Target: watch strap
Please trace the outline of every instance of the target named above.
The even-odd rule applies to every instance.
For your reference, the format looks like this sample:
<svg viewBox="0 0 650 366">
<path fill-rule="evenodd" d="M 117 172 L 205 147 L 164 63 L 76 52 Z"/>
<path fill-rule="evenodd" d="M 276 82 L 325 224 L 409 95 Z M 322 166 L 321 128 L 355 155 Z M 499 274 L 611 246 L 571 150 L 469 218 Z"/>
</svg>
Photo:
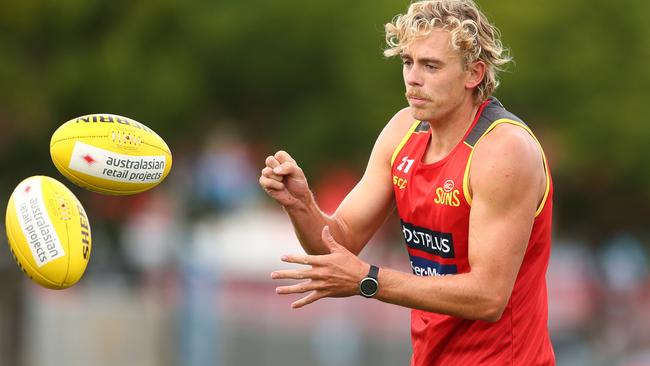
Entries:
<svg viewBox="0 0 650 366">
<path fill-rule="evenodd" d="M 378 277 L 379 267 L 378 267 L 374 265 L 370 265 L 369 273 L 368 273 L 367 277 L 374 278 L 372 279 L 378 280 Z"/>
</svg>

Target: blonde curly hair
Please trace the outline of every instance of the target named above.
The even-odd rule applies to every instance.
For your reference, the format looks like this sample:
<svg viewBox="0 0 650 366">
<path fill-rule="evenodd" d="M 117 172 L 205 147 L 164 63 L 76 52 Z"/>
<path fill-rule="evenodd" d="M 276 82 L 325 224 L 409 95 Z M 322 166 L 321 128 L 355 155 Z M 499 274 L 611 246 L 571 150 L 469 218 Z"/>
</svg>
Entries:
<svg viewBox="0 0 650 366">
<path fill-rule="evenodd" d="M 482 60 L 486 65 L 486 73 L 484 78 L 475 90 L 475 97 L 481 101 L 492 95 L 499 83 L 497 76 L 498 72 L 503 70 L 503 66 L 512 60 L 508 52 L 501 43 L 499 30 L 491 24 L 472 0 L 427 0 L 414 2 L 410 5 L 406 14 L 399 14 L 391 22 L 385 25 L 386 39 L 388 47 L 383 53 L 387 57 L 398 55 L 415 39 L 427 36 L 433 29 L 444 29 L 450 32 L 452 47 L 461 53 L 464 67 L 468 67 L 473 61 Z"/>
</svg>

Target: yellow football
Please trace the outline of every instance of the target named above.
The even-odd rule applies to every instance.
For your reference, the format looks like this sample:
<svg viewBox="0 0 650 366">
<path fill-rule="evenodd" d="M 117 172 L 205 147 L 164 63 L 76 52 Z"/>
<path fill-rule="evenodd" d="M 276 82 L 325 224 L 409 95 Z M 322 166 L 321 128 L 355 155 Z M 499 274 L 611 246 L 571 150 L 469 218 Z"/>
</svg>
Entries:
<svg viewBox="0 0 650 366">
<path fill-rule="evenodd" d="M 87 266 L 91 250 L 91 234 L 90 225 L 84 209 L 72 192 L 60 182 L 52 178 L 44 176 L 33 176 L 22 181 L 12 193 L 6 211 L 6 231 L 10 249 L 18 265 L 30 279 L 42 286 L 53 289 L 62 289 L 74 285 L 82 276 Z"/>
<path fill-rule="evenodd" d="M 124 195 L 139 193 L 158 185 L 169 173 L 172 163 L 171 153 L 165 141 L 151 129 L 136 121 L 122 116 L 107 114 L 94 114 L 75 118 L 61 125 L 53 134 L 50 144 L 50 153 L 55 166 L 67 178 L 74 183 L 89 190 L 105 194 Z"/>
</svg>

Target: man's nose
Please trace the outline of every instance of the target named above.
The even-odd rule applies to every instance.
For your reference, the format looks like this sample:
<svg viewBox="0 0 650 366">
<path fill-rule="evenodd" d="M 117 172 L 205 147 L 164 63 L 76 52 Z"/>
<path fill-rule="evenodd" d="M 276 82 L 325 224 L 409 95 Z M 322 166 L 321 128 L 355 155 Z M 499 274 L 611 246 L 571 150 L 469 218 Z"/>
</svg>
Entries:
<svg viewBox="0 0 650 366">
<path fill-rule="evenodd" d="M 407 85 L 412 86 L 422 86 L 423 83 L 421 71 L 417 65 L 413 65 L 412 67 L 404 70 L 404 79 Z"/>
</svg>

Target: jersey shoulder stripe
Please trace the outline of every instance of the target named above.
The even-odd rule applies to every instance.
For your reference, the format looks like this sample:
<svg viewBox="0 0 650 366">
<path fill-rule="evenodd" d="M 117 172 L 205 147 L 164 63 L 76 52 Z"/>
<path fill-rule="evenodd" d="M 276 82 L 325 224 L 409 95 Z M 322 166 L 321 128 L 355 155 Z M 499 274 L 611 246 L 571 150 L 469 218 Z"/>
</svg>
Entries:
<svg viewBox="0 0 650 366">
<path fill-rule="evenodd" d="M 394 161 L 399 153 L 410 137 L 412 133 L 416 132 L 416 130 L 420 131 L 422 123 L 426 123 L 416 120 L 415 120 L 394 151 L 391 158 L 390 165 L 392 168 Z M 428 122 L 427 124 L 427 129 L 428 127 Z"/>
<path fill-rule="evenodd" d="M 469 187 L 469 173 L 474 151 L 474 148 L 479 141 L 497 126 L 504 123 L 512 124 L 522 128 L 529 133 L 536 143 L 542 156 L 546 178 L 546 184 L 544 196 L 536 210 L 535 216 L 539 215 L 545 206 L 551 187 L 551 182 L 550 173 L 546 157 L 542 147 L 539 141 L 532 131 L 523 121 L 513 114 L 505 109 L 496 98 L 491 98 L 490 102 L 483 111 L 480 118 L 464 142 L 472 148 L 467 161 L 463 178 L 463 193 L 468 204 L 472 205 L 472 196 Z"/>
</svg>

